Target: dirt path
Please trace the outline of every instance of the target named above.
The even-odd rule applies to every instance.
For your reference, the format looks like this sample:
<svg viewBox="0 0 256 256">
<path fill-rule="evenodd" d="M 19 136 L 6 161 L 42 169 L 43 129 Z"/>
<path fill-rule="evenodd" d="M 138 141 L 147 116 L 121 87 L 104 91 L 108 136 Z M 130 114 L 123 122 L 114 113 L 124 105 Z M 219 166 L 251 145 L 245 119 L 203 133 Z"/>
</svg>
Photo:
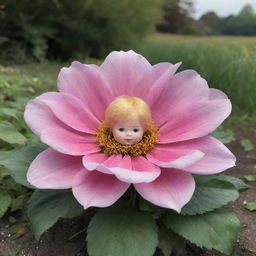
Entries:
<svg viewBox="0 0 256 256">
<path fill-rule="evenodd" d="M 19 237 L 11 234 L 11 224 L 7 221 L 2 220 L 0 223 L 0 256 L 80 256 L 85 255 L 84 233 L 79 234 L 72 239 L 70 239 L 73 235 L 82 230 L 85 226 L 86 218 L 86 214 L 83 216 L 73 220 L 64 220 L 57 223 L 56 225 L 43 235 L 40 241 L 36 241 L 31 233 L 27 232 L 25 236 Z M 236 212 L 241 222 L 241 230 L 235 247 L 232 256 L 256 256 L 256 212 L 250 212 L 244 208 L 244 203 L 256 200 L 256 182 L 251 182 L 250 184 L 252 188 L 244 192 L 242 192 L 238 200 L 232 204 L 232 206 Z M 256 174 L 256 149 L 247 153 L 239 143 L 239 140 L 246 137 L 251 139 L 256 146 L 256 129 L 248 129 L 250 130 L 240 132 L 240 135 L 236 135 L 237 140 L 229 144 L 228 146 L 237 157 L 237 166 L 224 173 L 229 174 L 242 179 L 244 175 L 251 174 Z M 223 255 L 213 251 L 203 250 L 194 246 L 188 245 L 185 251 L 184 251 L 178 256 L 218 256 Z M 156 253 L 157 256 L 161 253 Z"/>
</svg>

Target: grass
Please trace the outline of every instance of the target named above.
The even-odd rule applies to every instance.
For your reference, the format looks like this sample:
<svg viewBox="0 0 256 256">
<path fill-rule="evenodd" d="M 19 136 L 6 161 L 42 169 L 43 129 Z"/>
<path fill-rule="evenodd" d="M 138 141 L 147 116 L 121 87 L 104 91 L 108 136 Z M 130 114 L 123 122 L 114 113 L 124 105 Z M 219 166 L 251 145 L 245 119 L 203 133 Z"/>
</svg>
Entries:
<svg viewBox="0 0 256 256">
<path fill-rule="evenodd" d="M 160 62 L 169 62 L 176 63 L 182 61 L 182 65 L 180 70 L 189 69 L 194 69 L 203 77 L 208 81 L 210 87 L 218 88 L 226 93 L 231 100 L 234 107 L 234 112 L 239 116 L 241 111 L 250 115 L 256 114 L 256 38 L 236 37 L 203 37 L 181 36 L 156 34 L 146 39 L 143 43 L 132 48 L 143 55 L 153 64 Z"/>
</svg>

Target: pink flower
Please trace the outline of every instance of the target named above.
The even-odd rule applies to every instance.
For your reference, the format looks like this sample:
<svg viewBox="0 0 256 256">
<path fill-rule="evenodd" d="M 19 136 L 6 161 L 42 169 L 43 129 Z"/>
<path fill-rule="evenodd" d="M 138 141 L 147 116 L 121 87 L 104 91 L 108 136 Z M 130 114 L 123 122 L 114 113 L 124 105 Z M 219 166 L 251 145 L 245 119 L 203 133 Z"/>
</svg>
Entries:
<svg viewBox="0 0 256 256">
<path fill-rule="evenodd" d="M 218 90 L 209 88 L 206 81 L 193 70 L 187 70 L 174 74 L 181 64 L 161 63 L 153 66 L 142 56 L 132 51 L 124 52 L 111 52 L 101 66 L 82 64 L 74 61 L 69 68 L 62 68 L 58 78 L 58 92 L 48 92 L 28 102 L 25 112 L 25 120 L 33 132 L 39 136 L 42 141 L 50 147 L 38 155 L 29 168 L 27 178 L 32 185 L 42 189 L 65 189 L 72 188 L 73 193 L 78 202 L 86 208 L 93 206 L 100 207 L 107 207 L 116 202 L 125 192 L 131 184 L 143 198 L 158 206 L 173 209 L 179 212 L 184 205 L 191 199 L 195 188 L 195 182 L 192 174 L 200 174 L 207 175 L 221 172 L 235 165 L 235 157 L 222 143 L 208 134 L 221 124 L 231 111 L 231 103 L 225 94 Z M 141 98 L 150 107 L 153 119 L 158 129 L 158 141 L 146 155 L 134 156 L 117 154 L 109 155 L 103 153 L 96 140 L 100 125 L 104 119 L 104 114 L 108 105 L 119 96 L 129 96 Z"/>
</svg>

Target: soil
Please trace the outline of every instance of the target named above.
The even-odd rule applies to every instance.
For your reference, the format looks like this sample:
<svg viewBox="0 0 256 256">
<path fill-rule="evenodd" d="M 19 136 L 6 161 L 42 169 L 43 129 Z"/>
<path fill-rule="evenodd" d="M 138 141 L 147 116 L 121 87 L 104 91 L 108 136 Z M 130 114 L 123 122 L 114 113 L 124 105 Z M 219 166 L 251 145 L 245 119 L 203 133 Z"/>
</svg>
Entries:
<svg viewBox="0 0 256 256">
<path fill-rule="evenodd" d="M 80 217 L 70 220 L 61 220 L 48 231 L 44 233 L 39 241 L 35 240 L 32 233 L 28 230 L 24 235 L 20 236 L 12 232 L 13 225 L 7 220 L 3 218 L 0 222 L 0 256 L 83 256 L 88 255 L 85 253 L 86 247 L 85 242 L 85 232 L 78 233 L 85 228 L 89 212 Z M 256 256 L 256 212 L 251 212 L 245 209 L 245 203 L 256 200 L 256 182 L 247 182 L 252 188 L 241 193 L 239 199 L 231 204 L 240 220 L 241 224 L 241 229 L 235 246 L 233 251 L 232 256 Z M 239 143 L 240 139 L 248 138 L 256 144 L 256 130 L 252 128 L 246 129 L 243 127 L 236 136 L 236 140 L 227 145 L 237 157 L 237 166 L 224 173 L 243 179 L 243 175 L 252 174 L 256 174 L 256 149 L 246 152 Z M 223 255 L 212 250 L 207 250 L 188 244 L 185 250 L 174 256 L 221 256 Z M 161 256 L 161 252 L 157 251 L 154 256 Z"/>
</svg>

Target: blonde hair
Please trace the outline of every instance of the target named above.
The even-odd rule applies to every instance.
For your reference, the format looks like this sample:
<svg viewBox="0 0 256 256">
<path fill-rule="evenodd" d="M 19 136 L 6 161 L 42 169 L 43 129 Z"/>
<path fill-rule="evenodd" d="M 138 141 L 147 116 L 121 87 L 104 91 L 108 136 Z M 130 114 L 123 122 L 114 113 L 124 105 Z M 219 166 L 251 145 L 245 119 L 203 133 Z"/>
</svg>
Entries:
<svg viewBox="0 0 256 256">
<path fill-rule="evenodd" d="M 114 100 L 114 101 L 110 103 L 105 112 L 105 124 L 107 128 L 112 128 L 114 124 L 118 122 L 119 121 L 130 119 L 134 117 L 138 118 L 139 121 L 141 125 L 145 131 L 149 129 L 152 123 L 152 119 L 150 109 L 146 103 L 142 100 L 136 97 L 119 97 Z"/>
</svg>

